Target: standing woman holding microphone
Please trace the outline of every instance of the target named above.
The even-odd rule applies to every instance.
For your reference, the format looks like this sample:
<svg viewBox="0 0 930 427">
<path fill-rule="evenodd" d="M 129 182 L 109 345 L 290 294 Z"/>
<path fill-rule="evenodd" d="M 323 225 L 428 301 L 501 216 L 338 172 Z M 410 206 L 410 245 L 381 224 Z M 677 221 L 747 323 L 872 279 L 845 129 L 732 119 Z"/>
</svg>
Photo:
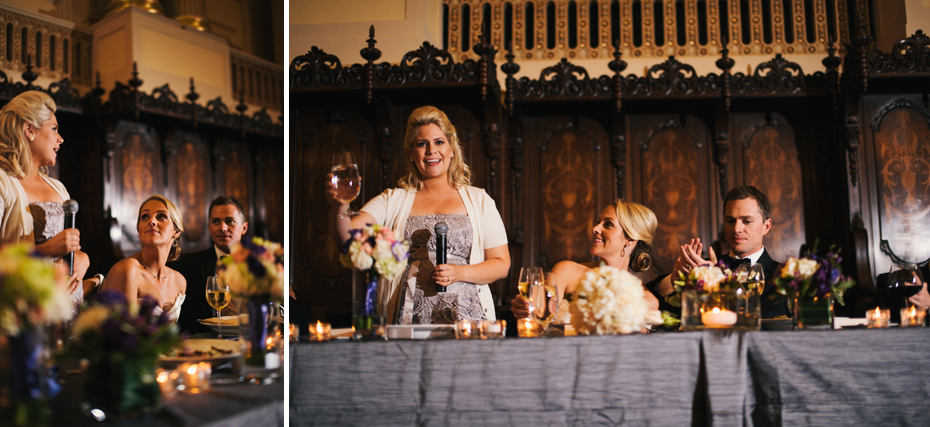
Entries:
<svg viewBox="0 0 930 427">
<path fill-rule="evenodd" d="M 326 184 L 328 198 L 331 202 L 330 229 L 332 235 L 340 244 L 349 238 L 351 229 L 361 228 L 368 224 L 379 224 L 390 228 L 396 236 L 411 241 L 410 264 L 403 275 L 399 275 L 386 294 L 389 323 L 412 324 L 451 323 L 459 319 L 496 320 L 495 308 L 488 284 L 506 277 L 511 265 L 504 224 L 494 201 L 483 189 L 470 186 L 471 172 L 463 157 L 463 151 L 454 128 L 445 113 L 435 107 L 425 106 L 413 111 L 408 120 L 401 159 L 406 168 L 406 175 L 397 183 L 400 188 L 388 189 L 368 202 L 355 217 L 343 216 L 349 205 L 338 201 L 332 174 Z M 443 222 L 448 229 L 447 236 L 446 263 L 436 265 L 436 238 L 433 231 Z"/>
<path fill-rule="evenodd" d="M 27 91 L 17 96 L 0 109 L 0 243 L 5 244 L 27 241 L 34 243 L 37 251 L 60 263 L 65 255 L 74 252 L 74 270 L 69 282 L 72 298 L 77 304 L 83 300 L 86 288 L 88 292 L 100 283 L 97 279 L 92 279 L 82 286 L 82 279 L 89 266 L 89 257 L 80 250 L 80 232 L 74 228 L 64 229 L 64 212 L 63 203 L 71 197 L 61 182 L 48 176 L 44 168 L 56 164 L 58 151 L 63 140 L 58 131 L 58 122 L 55 114 L 57 107 L 54 101 L 48 94 L 37 91 Z"/>
</svg>

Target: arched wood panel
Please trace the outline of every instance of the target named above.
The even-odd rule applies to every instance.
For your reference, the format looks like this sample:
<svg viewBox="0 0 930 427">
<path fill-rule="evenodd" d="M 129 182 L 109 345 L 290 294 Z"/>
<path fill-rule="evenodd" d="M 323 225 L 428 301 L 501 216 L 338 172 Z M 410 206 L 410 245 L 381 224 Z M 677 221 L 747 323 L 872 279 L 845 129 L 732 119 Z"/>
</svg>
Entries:
<svg viewBox="0 0 930 427">
<path fill-rule="evenodd" d="M 252 155 L 248 146 L 244 142 L 229 140 L 219 141 L 214 150 L 214 162 L 215 166 L 214 177 L 217 195 L 233 196 L 242 204 L 248 217 L 253 219 L 254 213 L 252 170 Z"/>
<path fill-rule="evenodd" d="M 255 212 L 254 226 L 253 234 L 262 236 L 273 241 L 282 242 L 284 234 L 284 220 L 282 208 L 284 204 L 284 174 L 285 168 L 282 150 L 276 150 L 262 147 L 256 157 Z"/>
<path fill-rule="evenodd" d="M 165 157 L 167 169 L 167 183 L 166 196 L 176 204 L 182 213 L 185 231 L 181 242 L 183 251 L 202 249 L 212 244 L 208 228 L 209 220 L 207 210 L 214 193 L 213 177 L 210 161 L 210 150 L 206 141 L 201 135 L 189 132 L 177 131 L 168 136 L 165 143 Z"/>
<path fill-rule="evenodd" d="M 143 201 L 154 194 L 164 193 L 163 169 L 161 158 L 161 144 L 154 130 L 148 125 L 120 120 L 108 135 L 107 185 L 105 205 L 109 208 L 113 217 L 119 222 L 122 233 L 119 246 L 126 255 L 138 252 L 138 231 L 136 227 L 138 211 Z"/>
</svg>

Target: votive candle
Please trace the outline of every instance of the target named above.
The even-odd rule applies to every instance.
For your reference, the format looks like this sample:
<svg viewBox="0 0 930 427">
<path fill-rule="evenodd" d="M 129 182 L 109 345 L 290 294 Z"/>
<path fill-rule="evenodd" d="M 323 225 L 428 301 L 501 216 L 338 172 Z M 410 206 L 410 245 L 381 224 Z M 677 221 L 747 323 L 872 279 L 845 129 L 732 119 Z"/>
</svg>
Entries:
<svg viewBox="0 0 930 427">
<path fill-rule="evenodd" d="M 462 319 L 457 321 L 455 325 L 455 330 L 456 338 L 461 339 L 471 339 L 477 337 L 477 332 L 472 321 L 466 319 Z"/>
<path fill-rule="evenodd" d="M 480 338 L 485 339 L 491 338 L 493 339 L 502 338 L 505 336 L 506 326 L 506 321 L 504 320 L 492 321 L 484 320 L 479 323 Z"/>
<path fill-rule="evenodd" d="M 326 341 L 330 340 L 331 336 L 331 325 L 327 323 L 323 323 L 318 321 L 316 325 L 311 325 L 309 328 L 309 337 L 310 341 Z"/>
<path fill-rule="evenodd" d="M 900 313 L 901 319 L 899 326 L 904 327 L 923 327 L 925 319 L 926 312 L 922 310 L 917 310 L 916 306 L 912 306 L 909 308 L 903 308 Z"/>
<path fill-rule="evenodd" d="M 702 322 L 705 327 L 725 327 L 734 325 L 737 321 L 737 316 L 735 312 L 724 309 L 720 309 L 719 307 L 714 307 L 713 309 L 702 313 Z"/>
<path fill-rule="evenodd" d="M 866 311 L 867 325 L 868 328 L 884 328 L 889 326 L 890 320 L 890 309 L 885 309 L 875 308 L 877 309 Z"/>
<path fill-rule="evenodd" d="M 206 362 L 188 363 L 182 364 L 180 368 L 181 384 L 181 390 L 190 393 L 202 393 L 207 391 L 210 386 L 209 379 L 212 372 L 212 368 L 210 364 Z"/>
<path fill-rule="evenodd" d="M 289 326 L 288 337 L 289 341 L 298 341 L 299 339 L 299 332 L 298 325 L 296 324 L 291 323 Z"/>
<path fill-rule="evenodd" d="M 156 380 L 159 386 L 163 398 L 169 398 L 173 396 L 177 393 L 177 382 L 178 376 L 176 371 L 168 371 L 161 369 L 157 369 Z"/>
<path fill-rule="evenodd" d="M 536 321 L 530 318 L 525 318 L 517 321 L 517 325 L 518 337 L 538 337 L 538 329 L 539 325 Z"/>
</svg>

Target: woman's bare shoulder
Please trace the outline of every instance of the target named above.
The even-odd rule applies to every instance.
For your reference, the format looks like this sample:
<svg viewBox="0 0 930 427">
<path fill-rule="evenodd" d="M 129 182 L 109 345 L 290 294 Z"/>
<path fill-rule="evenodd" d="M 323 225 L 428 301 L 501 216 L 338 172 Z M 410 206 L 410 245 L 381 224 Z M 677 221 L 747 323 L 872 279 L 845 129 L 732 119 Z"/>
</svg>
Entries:
<svg viewBox="0 0 930 427">
<path fill-rule="evenodd" d="M 166 267 L 169 273 L 170 280 L 179 288 L 181 293 L 187 293 L 187 286 L 188 284 L 185 277 L 177 271 L 169 267 Z"/>
</svg>

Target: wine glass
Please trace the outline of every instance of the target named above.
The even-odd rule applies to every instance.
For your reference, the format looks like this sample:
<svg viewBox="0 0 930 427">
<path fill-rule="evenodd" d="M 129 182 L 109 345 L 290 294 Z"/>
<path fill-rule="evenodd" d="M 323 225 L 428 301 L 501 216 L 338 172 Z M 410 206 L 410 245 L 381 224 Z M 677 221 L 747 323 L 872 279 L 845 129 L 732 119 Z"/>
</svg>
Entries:
<svg viewBox="0 0 930 427">
<path fill-rule="evenodd" d="M 549 325 L 555 318 L 558 308 L 558 300 L 555 285 L 542 282 L 530 286 L 530 295 L 532 315 L 538 322 L 541 326 L 541 333 L 545 333 Z"/>
<path fill-rule="evenodd" d="M 923 283 L 923 279 L 916 265 L 910 264 L 901 264 L 900 269 L 889 274 L 888 281 L 890 297 L 905 301 L 902 307 L 907 308 L 909 304 L 908 299 L 909 297 L 917 294 L 922 289 Z"/>
<path fill-rule="evenodd" d="M 760 296 L 763 293 L 765 280 L 764 268 L 761 264 L 755 263 L 750 266 L 747 271 L 746 282 L 746 288 L 751 291 Z"/>
<path fill-rule="evenodd" d="M 219 336 L 222 337 L 222 309 L 226 307 L 230 301 L 230 294 L 228 285 L 223 282 L 218 280 L 215 276 L 208 276 L 206 284 L 206 296 L 208 304 L 217 311 L 218 329 Z"/>
<path fill-rule="evenodd" d="M 348 204 L 355 200 L 358 196 L 360 192 L 361 178 L 359 174 L 357 164 L 354 156 L 351 152 L 343 151 L 333 155 L 333 161 L 331 170 L 332 178 L 332 183 L 336 191 L 336 199 L 343 203 Z M 354 216 L 359 214 L 350 208 L 339 217 L 342 218 Z"/>
<path fill-rule="evenodd" d="M 522 267 L 519 274 L 518 279 L 518 288 L 519 294 L 526 299 L 530 299 L 530 286 L 534 283 L 538 281 L 536 277 L 536 267 Z"/>
</svg>

